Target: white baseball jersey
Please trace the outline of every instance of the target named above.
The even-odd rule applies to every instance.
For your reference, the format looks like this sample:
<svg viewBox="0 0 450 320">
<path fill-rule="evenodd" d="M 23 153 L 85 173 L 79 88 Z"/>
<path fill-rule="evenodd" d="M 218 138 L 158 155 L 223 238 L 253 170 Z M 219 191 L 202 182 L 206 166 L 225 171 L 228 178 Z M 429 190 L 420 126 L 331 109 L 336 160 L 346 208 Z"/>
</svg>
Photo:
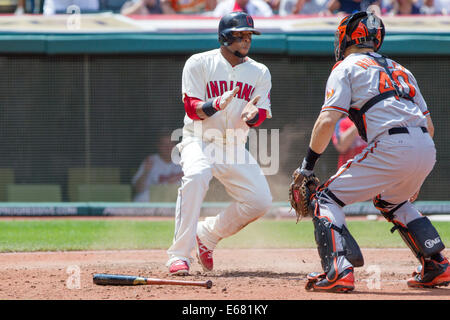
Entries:
<svg viewBox="0 0 450 320">
<path fill-rule="evenodd" d="M 186 115 L 184 119 L 183 141 L 177 145 L 181 155 L 181 160 L 184 176 L 178 194 L 175 216 L 175 229 L 173 245 L 167 251 L 169 256 L 168 265 L 177 260 L 183 260 L 190 264 L 193 260 L 191 254 L 198 236 L 206 247 L 212 251 L 221 239 L 231 236 L 267 212 L 271 206 L 272 198 L 267 181 L 260 167 L 245 147 L 249 127 L 241 118 L 242 110 L 251 99 L 259 95 L 260 97 L 257 107 L 267 110 L 267 118 L 271 117 L 270 101 L 271 75 L 266 66 L 247 57 L 244 62 L 233 67 L 221 54 L 220 48 L 191 56 L 187 61 L 183 70 L 182 81 L 183 102 L 186 96 L 208 102 L 237 86 L 241 88 L 226 108 L 203 120 L 193 120 Z M 224 186 L 227 192 L 234 200 L 228 207 L 214 216 L 198 222 L 203 201 L 213 177 L 217 178 Z M 212 155 L 220 154 L 219 149 L 227 149 L 227 161 L 223 162 Z M 242 152 L 246 160 L 241 163 L 234 160 L 236 155 Z M 233 133 L 233 140 L 227 137 L 231 129 L 240 134 Z M 217 152 L 211 153 L 211 145 Z M 229 158 L 228 151 L 232 151 Z"/>
<path fill-rule="evenodd" d="M 181 166 L 172 162 L 167 163 L 157 154 L 155 154 L 150 156 L 152 162 L 152 166 L 149 173 L 146 177 L 145 184 L 145 190 L 135 195 L 134 200 L 136 202 L 149 202 L 151 196 L 149 192 L 150 185 L 162 184 L 166 184 L 165 177 L 183 173 Z M 146 158 L 141 164 L 137 172 L 133 178 L 132 182 L 133 186 L 137 181 L 144 173 L 145 167 L 145 162 L 149 160 Z"/>
<path fill-rule="evenodd" d="M 333 110 L 348 114 L 350 108 L 359 109 L 373 97 L 389 90 L 393 90 L 393 85 L 384 68 L 366 54 L 354 53 L 347 57 L 333 69 L 327 82 L 325 100 L 322 110 Z M 369 144 L 376 137 L 392 127 L 404 127 L 408 126 L 415 127 L 426 126 L 426 120 L 425 116 L 428 112 L 427 105 L 423 98 L 413 74 L 405 68 L 391 59 L 387 59 L 390 70 L 396 83 L 412 98 L 414 102 L 404 99 L 393 97 L 380 101 L 367 111 L 364 119 L 367 135 L 367 140 Z M 375 56 L 381 56 L 376 53 L 370 53 Z"/>
<path fill-rule="evenodd" d="M 205 101 L 210 101 L 237 86 L 241 89 L 225 109 L 214 114 L 213 116 L 202 121 L 202 133 L 194 131 L 194 121 L 186 115 L 184 119 L 183 137 L 203 135 L 203 140 L 212 141 L 220 132 L 221 138 L 226 139 L 226 129 L 242 129 L 246 137 L 250 128 L 241 118 L 241 113 L 246 104 L 254 97 L 259 96 L 261 97 L 256 107 L 267 110 L 267 117 L 271 119 L 271 105 L 270 101 L 271 79 L 271 74 L 266 66 L 253 60 L 249 57 L 242 63 L 233 67 L 223 56 L 220 52 L 220 48 L 209 51 L 193 55 L 187 61 L 183 70 L 182 79 L 182 88 L 183 100 L 187 96 Z"/>
</svg>

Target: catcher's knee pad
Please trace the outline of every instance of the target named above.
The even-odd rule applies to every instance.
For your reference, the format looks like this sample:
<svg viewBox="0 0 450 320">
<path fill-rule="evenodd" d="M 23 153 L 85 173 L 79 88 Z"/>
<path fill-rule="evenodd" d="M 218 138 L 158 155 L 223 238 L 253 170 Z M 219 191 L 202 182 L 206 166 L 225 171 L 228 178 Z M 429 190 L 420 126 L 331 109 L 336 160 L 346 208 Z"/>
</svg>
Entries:
<svg viewBox="0 0 450 320">
<path fill-rule="evenodd" d="M 445 247 L 437 231 L 430 221 L 427 217 L 421 217 L 410 222 L 405 226 L 394 220 L 393 222 L 395 226 L 391 230 L 392 234 L 396 230 L 398 230 L 402 238 L 418 259 L 421 261 L 421 258 L 428 258 L 441 252 Z"/>
<path fill-rule="evenodd" d="M 374 198 L 373 199 L 373 203 L 376 209 L 378 209 L 384 217 L 384 218 L 390 222 L 392 222 L 394 218 L 394 214 L 400 207 L 406 203 L 406 201 L 399 204 L 393 204 L 381 199 L 379 195 Z"/>
<path fill-rule="evenodd" d="M 327 278 L 332 281 L 338 276 L 337 263 L 337 259 L 339 256 L 343 256 L 355 267 L 363 266 L 364 262 L 363 256 L 357 243 L 344 224 L 341 229 L 333 224 L 328 217 L 314 216 L 313 221 L 315 230 L 314 233 L 323 270 L 327 274 Z M 341 251 L 337 251 L 334 232 L 338 232 L 341 236 L 341 243 L 343 250 Z"/>
</svg>

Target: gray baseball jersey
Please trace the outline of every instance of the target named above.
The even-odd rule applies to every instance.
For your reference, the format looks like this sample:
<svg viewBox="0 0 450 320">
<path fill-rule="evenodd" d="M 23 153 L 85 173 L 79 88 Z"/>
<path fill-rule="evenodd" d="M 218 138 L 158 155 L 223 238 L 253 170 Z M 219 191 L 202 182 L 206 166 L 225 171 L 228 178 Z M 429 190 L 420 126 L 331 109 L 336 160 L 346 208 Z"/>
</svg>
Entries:
<svg viewBox="0 0 450 320">
<path fill-rule="evenodd" d="M 393 89 L 392 81 L 384 68 L 366 54 L 354 53 L 335 66 L 329 77 L 326 87 L 325 101 L 322 110 L 334 110 L 348 115 L 350 108 L 359 109 L 374 96 Z M 399 87 L 411 97 L 412 101 L 395 97 L 382 100 L 373 106 L 365 115 L 364 123 L 367 134 L 367 139 L 369 143 L 389 128 L 410 126 L 415 127 L 426 126 L 426 120 L 425 116 L 428 112 L 427 105 L 420 91 L 416 80 L 411 72 L 391 59 L 387 59 L 388 64 L 394 80 Z M 370 53 L 374 56 L 381 56 L 376 53 Z"/>
<path fill-rule="evenodd" d="M 394 90 L 393 80 L 405 92 L 406 98 L 401 98 L 395 95 L 377 102 L 363 114 L 361 122 L 369 143 L 366 149 L 342 166 L 335 175 L 324 184 L 345 204 L 368 200 L 376 196 L 394 204 L 407 200 L 419 189 L 426 177 L 431 171 L 435 162 L 435 148 L 432 140 L 428 133 L 424 132 L 421 127 L 427 127 L 426 116 L 429 112 L 425 101 L 421 94 L 416 80 L 410 71 L 391 59 L 387 59 L 387 65 L 392 76 L 388 75 L 384 67 L 371 57 L 381 57 L 376 53 L 365 54 L 361 53 L 355 53 L 348 56 L 334 67 L 327 82 L 325 102 L 321 111 L 332 110 L 348 114 L 363 107 L 368 101 L 385 92 Z M 398 134 L 390 135 L 388 129 L 397 127 L 404 127 L 408 129 L 409 134 Z"/>
</svg>

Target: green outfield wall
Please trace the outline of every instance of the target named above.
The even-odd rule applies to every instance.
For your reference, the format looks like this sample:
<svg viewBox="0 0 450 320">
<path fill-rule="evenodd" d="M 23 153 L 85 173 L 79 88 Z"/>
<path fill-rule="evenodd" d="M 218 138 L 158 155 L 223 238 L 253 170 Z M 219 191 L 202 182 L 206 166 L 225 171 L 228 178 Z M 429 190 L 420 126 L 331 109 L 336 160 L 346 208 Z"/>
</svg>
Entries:
<svg viewBox="0 0 450 320">
<path fill-rule="evenodd" d="M 73 194 L 69 174 L 70 168 L 88 168 L 88 175 L 83 183 L 96 184 L 92 177 L 96 168 L 114 168 L 116 173 L 107 183 L 128 186 L 141 161 L 148 155 L 157 152 L 157 136 L 162 130 L 168 133 L 183 126 L 184 109 L 181 100 L 181 72 L 186 59 L 193 53 L 218 47 L 216 33 L 154 33 L 148 32 L 106 33 L 44 33 L 0 32 L 0 100 L 2 108 L 0 115 L 0 202 L 17 203 L 8 193 L 10 184 L 30 184 L 55 185 L 59 187 L 58 202 L 81 202 Z M 268 176 L 275 202 L 287 203 L 287 184 L 294 169 L 299 165 L 307 146 L 310 133 L 323 101 L 326 81 L 334 62 L 333 49 L 333 35 L 328 32 L 269 32 L 259 37 L 255 37 L 251 57 L 269 66 L 272 76 L 273 86 L 271 94 L 273 117 L 260 127 L 271 135 L 277 129 L 281 140 L 279 147 L 280 160 L 277 174 Z M 448 114 L 450 74 L 450 33 L 399 33 L 387 36 L 381 52 L 396 60 L 414 73 L 429 107 L 436 128 L 435 139 L 438 152 L 436 167 L 423 186 L 419 201 L 450 201 L 450 118 Z M 317 174 L 323 181 L 336 171 L 337 153 L 331 144 L 317 165 Z M 211 201 L 228 201 L 219 197 L 218 187 L 214 184 L 209 191 Z M 129 196 L 116 201 L 128 202 L 133 200 Z M 109 198 L 98 201 L 115 201 Z"/>
<path fill-rule="evenodd" d="M 187 54 L 217 48 L 217 34 L 203 34 L 193 33 L 179 34 L 128 33 L 112 34 L 23 34 L 18 33 L 10 34 L 0 33 L 0 44 L 2 53 L 26 53 L 50 55 L 67 54 L 159 54 L 164 53 Z M 318 55 L 327 56 L 333 53 L 333 47 L 334 39 L 333 34 L 311 33 L 300 34 L 294 33 L 284 34 L 280 33 L 266 34 L 253 38 L 253 53 L 288 55 Z M 450 55 L 450 34 L 414 34 L 396 34 L 386 36 L 383 46 L 383 53 L 390 55 Z"/>
<path fill-rule="evenodd" d="M 119 216 L 123 217 L 130 216 L 143 216 L 174 217 L 176 204 L 163 202 L 147 203 L 124 203 L 102 202 L 78 202 L 56 203 L 45 203 L 39 202 L 19 203 L 10 202 L 6 203 L 0 203 L 0 217 L 70 217 L 74 216 L 89 217 Z M 450 201 L 417 201 L 415 204 L 417 208 L 422 214 L 439 217 L 443 221 L 449 221 Z M 379 211 L 373 206 L 371 202 L 356 203 L 345 207 L 344 211 L 347 216 L 357 216 L 380 215 Z M 266 213 L 265 218 L 273 218 L 278 219 L 287 218 L 296 219 L 295 213 L 290 210 L 290 206 L 288 202 L 274 202 L 271 209 Z M 229 202 L 204 202 L 201 208 L 200 216 L 214 216 L 229 205 Z"/>
</svg>

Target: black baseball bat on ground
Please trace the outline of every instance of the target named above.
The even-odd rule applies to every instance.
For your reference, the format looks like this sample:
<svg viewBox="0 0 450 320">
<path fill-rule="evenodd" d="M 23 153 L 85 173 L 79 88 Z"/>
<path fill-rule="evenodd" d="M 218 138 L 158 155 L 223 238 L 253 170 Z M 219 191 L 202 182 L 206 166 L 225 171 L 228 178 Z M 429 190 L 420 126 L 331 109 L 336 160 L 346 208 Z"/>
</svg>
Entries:
<svg viewBox="0 0 450 320">
<path fill-rule="evenodd" d="M 137 276 L 122 275 L 104 274 L 94 274 L 93 279 L 94 284 L 101 285 L 121 285 L 125 286 L 146 285 L 173 285 L 196 286 L 200 286 L 209 289 L 212 287 L 212 280 L 202 281 L 196 281 L 174 280 L 163 279 L 149 278 Z"/>
</svg>

